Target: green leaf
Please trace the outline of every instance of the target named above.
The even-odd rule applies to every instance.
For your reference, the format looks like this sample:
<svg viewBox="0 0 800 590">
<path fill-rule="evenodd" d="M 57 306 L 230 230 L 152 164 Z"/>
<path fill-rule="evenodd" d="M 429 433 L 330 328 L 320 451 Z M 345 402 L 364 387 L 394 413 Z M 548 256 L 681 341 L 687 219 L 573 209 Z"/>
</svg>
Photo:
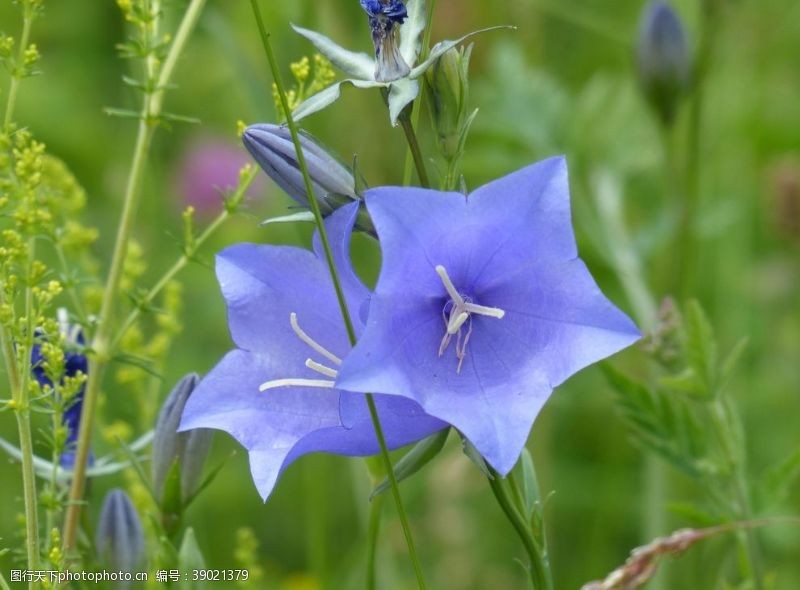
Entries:
<svg viewBox="0 0 800 590">
<path fill-rule="evenodd" d="M 484 476 L 491 480 L 495 478 L 488 464 L 480 453 L 468 439 L 461 435 L 462 445 L 462 449 L 464 453 L 478 468 Z"/>
<path fill-rule="evenodd" d="M 272 224 L 276 224 L 300 222 L 315 222 L 313 212 L 304 210 L 302 211 L 287 215 L 265 219 L 259 225 L 263 227 Z"/>
<path fill-rule="evenodd" d="M 797 449 L 788 457 L 782 462 L 766 471 L 761 478 L 757 489 L 760 504 L 762 509 L 768 509 L 785 500 L 793 483 L 800 477 L 800 449 Z"/>
<path fill-rule="evenodd" d="M 451 49 L 459 45 L 468 39 L 479 34 L 492 31 L 505 29 L 516 30 L 514 26 L 503 25 L 499 26 L 490 27 L 471 32 L 455 40 L 447 40 L 441 41 L 434 46 L 426 60 L 412 69 L 409 77 L 413 79 L 421 77 L 434 63 L 439 57 Z"/>
<path fill-rule="evenodd" d="M 102 110 L 106 115 L 124 118 L 137 119 L 141 119 L 141 112 L 134 111 L 130 110 L 110 107 L 107 107 Z"/>
<path fill-rule="evenodd" d="M 184 508 L 189 506 L 214 480 L 226 464 L 229 459 L 236 455 L 236 451 L 233 451 L 215 467 L 211 470 L 202 482 L 198 485 L 196 489 L 189 497 L 185 499 Z"/>
<path fill-rule="evenodd" d="M 523 498 L 525 502 L 526 512 L 529 520 L 540 508 L 540 502 L 541 498 L 539 486 L 532 457 L 528 448 L 524 447 L 520 458 L 519 467 L 522 474 L 522 488 Z"/>
<path fill-rule="evenodd" d="M 710 393 L 706 385 L 693 369 L 688 369 L 677 375 L 667 375 L 660 378 L 657 382 L 662 388 L 695 397 L 702 398 L 708 397 Z"/>
<path fill-rule="evenodd" d="M 713 330 L 707 316 L 697 300 L 693 300 L 688 303 L 685 323 L 686 329 L 686 349 L 687 361 L 689 365 L 703 381 L 709 391 L 713 392 L 716 386 L 717 353 Z"/>
<path fill-rule="evenodd" d="M 0 573 L 0 589 L 5 590 L 11 590 L 8 583 L 2 573 Z"/>
<path fill-rule="evenodd" d="M 349 77 L 364 80 L 373 80 L 375 73 L 375 60 L 365 53 L 355 52 L 345 49 L 320 33 L 291 24 L 292 28 L 299 34 L 311 42 L 319 52 L 327 58 L 336 67 L 341 70 Z"/>
<path fill-rule="evenodd" d="M 426 26 L 427 17 L 424 0 L 409 0 L 406 5 L 408 17 L 400 29 L 400 53 L 409 67 L 416 63 L 421 49 L 422 35 Z"/>
<path fill-rule="evenodd" d="M 193 528 L 189 527 L 184 533 L 180 548 L 178 554 L 178 559 L 179 569 L 187 575 L 179 582 L 178 586 L 179 590 L 202 590 L 208 587 L 208 582 L 203 580 L 193 580 L 191 572 L 198 570 L 202 570 L 206 568 L 205 560 L 201 550 L 197 542 Z"/>
<path fill-rule="evenodd" d="M 386 85 L 370 80 L 352 78 L 340 81 L 332 85 L 303 101 L 293 112 L 293 118 L 297 122 L 311 115 L 324 109 L 332 104 L 341 97 L 341 87 L 346 84 L 354 86 L 358 88 L 374 88 Z"/>
<path fill-rule="evenodd" d="M 736 367 L 741 359 L 748 346 L 749 342 L 748 338 L 741 338 L 729 353 L 723 362 L 720 368 L 720 387 L 725 387 L 730 380 Z"/>
<path fill-rule="evenodd" d="M 419 94 L 420 88 L 419 83 L 415 80 L 407 78 L 403 78 L 392 83 L 389 90 L 388 102 L 391 126 L 396 126 L 400 115 L 407 106 L 416 99 Z"/>
<path fill-rule="evenodd" d="M 667 509 L 672 513 L 686 520 L 692 527 L 707 527 L 719 524 L 722 516 L 716 516 L 691 503 L 676 503 L 667 504 Z"/>
<path fill-rule="evenodd" d="M 426 465 L 442 451 L 449 433 L 449 427 L 426 438 L 419 442 L 394 465 L 394 471 L 396 479 L 399 482 L 415 474 Z M 370 500 L 389 489 L 390 485 L 388 478 L 384 478 L 375 488 L 370 496 Z"/>
</svg>

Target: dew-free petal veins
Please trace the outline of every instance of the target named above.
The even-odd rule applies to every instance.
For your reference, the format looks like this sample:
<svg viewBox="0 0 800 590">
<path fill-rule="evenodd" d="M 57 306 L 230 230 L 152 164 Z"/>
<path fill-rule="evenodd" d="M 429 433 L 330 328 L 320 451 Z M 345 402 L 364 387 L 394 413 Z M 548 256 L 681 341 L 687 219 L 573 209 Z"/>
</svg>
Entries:
<svg viewBox="0 0 800 590">
<path fill-rule="evenodd" d="M 356 347 L 345 359 L 337 379 L 337 386 L 354 391 L 377 391 L 417 400 L 426 412 L 448 422 L 460 430 L 502 475 L 513 468 L 536 416 L 554 388 L 577 371 L 630 345 L 641 337 L 634 323 L 604 296 L 578 255 L 571 223 L 567 168 L 564 158 L 551 158 L 488 184 L 469 195 L 408 188 L 381 188 L 367 191 L 365 200 L 382 245 L 383 267 L 370 304 L 367 325 Z M 448 289 L 444 277 L 453 284 L 455 296 Z"/>
<path fill-rule="evenodd" d="M 180 429 L 211 428 L 226 431 L 249 451 L 252 474 L 260 495 L 267 499 L 282 471 L 297 458 L 310 452 L 324 452 L 363 457 L 380 451 L 363 394 L 295 385 L 258 391 L 266 383 L 284 379 L 320 379 L 321 375 L 305 365 L 308 358 L 334 369 L 339 368 L 300 339 L 289 321 L 293 313 L 302 331 L 331 354 L 341 359 L 351 349 L 319 241 L 315 236 L 315 253 L 298 248 L 241 244 L 224 250 L 217 258 L 217 273 L 227 305 L 231 333 L 236 346 L 199 384 L 187 402 Z M 358 333 L 363 329 L 360 319 L 369 294 L 352 269 L 349 258 L 349 240 L 360 204 L 354 203 L 334 211 L 325 222 L 345 296 Z M 426 415 L 414 401 L 391 396 L 375 396 L 389 448 L 407 445 L 447 426 L 444 422 Z M 342 421 L 342 406 L 348 407 L 348 424 Z"/>
</svg>

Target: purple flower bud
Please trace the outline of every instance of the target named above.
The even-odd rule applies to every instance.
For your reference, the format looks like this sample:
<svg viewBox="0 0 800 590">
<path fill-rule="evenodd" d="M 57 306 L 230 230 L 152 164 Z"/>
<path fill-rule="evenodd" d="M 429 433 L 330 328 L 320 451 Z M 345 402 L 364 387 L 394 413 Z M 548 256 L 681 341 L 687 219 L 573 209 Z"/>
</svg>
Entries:
<svg viewBox="0 0 800 590">
<path fill-rule="evenodd" d="M 305 207 L 309 205 L 302 174 L 296 158 L 295 147 L 288 128 L 272 124 L 257 124 L 247 128 L 243 135 L 243 143 L 263 170 L 293 199 Z M 300 140 L 313 187 L 314 197 L 320 205 L 322 212 L 325 216 L 337 208 L 338 197 L 347 197 L 352 200 L 359 198 L 355 192 L 355 181 L 351 170 L 334 157 L 309 134 L 301 132 Z"/>
<path fill-rule="evenodd" d="M 666 3 L 660 0 L 655 0 L 646 7 L 641 19 L 637 49 L 637 62 L 640 81 L 646 95 L 664 122 L 670 123 L 674 117 L 679 100 L 689 87 L 692 65 L 685 29 L 677 13 Z"/>
<path fill-rule="evenodd" d="M 120 489 L 113 489 L 105 496 L 97 528 L 95 543 L 97 553 L 100 560 L 104 565 L 114 570 L 126 572 L 134 572 L 140 565 L 144 556 L 144 537 L 141 523 L 135 508 L 126 493 Z M 128 587 L 122 584 L 120 588 Z"/>
<path fill-rule="evenodd" d="M 199 376 L 193 373 L 186 376 L 177 383 L 162 406 L 156 424 L 153 442 L 152 471 L 153 483 L 157 498 L 163 502 L 165 490 L 165 483 L 177 462 L 180 480 L 180 502 L 184 503 L 190 499 L 200 481 L 204 464 L 210 449 L 213 431 L 206 429 L 199 429 L 178 433 L 177 431 L 186 403 L 200 380 Z"/>
<path fill-rule="evenodd" d="M 398 43 L 398 29 L 396 25 L 402 24 L 408 16 L 406 8 L 403 2 L 399 0 L 360 0 L 362 8 L 368 13 L 376 59 L 375 81 L 380 82 L 391 82 L 407 76 L 410 72 L 410 68 L 400 53 Z"/>
</svg>

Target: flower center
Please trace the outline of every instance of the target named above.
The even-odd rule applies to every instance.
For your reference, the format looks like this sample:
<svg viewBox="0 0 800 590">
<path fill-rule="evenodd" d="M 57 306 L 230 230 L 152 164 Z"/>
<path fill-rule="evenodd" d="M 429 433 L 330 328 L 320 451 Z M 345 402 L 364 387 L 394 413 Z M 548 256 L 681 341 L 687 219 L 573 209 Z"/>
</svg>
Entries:
<svg viewBox="0 0 800 590">
<path fill-rule="evenodd" d="M 330 379 L 318 379 L 290 378 L 271 380 L 260 385 L 259 390 L 262 392 L 273 389 L 290 386 L 324 388 L 333 388 L 335 383 L 332 379 L 336 378 L 339 371 L 309 358 L 305 362 L 306 367 L 313 370 Z M 317 353 L 326 358 L 336 366 L 341 365 L 341 359 L 310 337 L 299 325 L 296 313 L 292 312 L 290 316 L 290 326 L 299 339 Z"/>
<path fill-rule="evenodd" d="M 473 303 L 458 292 L 443 265 L 438 265 L 435 269 L 441 279 L 450 298 L 443 308 L 442 313 L 444 322 L 447 327 L 439 348 L 440 358 L 448 348 L 453 336 L 457 336 L 455 349 L 458 360 L 457 373 L 460 373 L 463 362 L 466 355 L 466 350 L 472 331 L 472 314 L 501 319 L 505 316 L 505 311 L 498 308 L 484 306 Z M 465 334 L 463 331 L 466 324 Z"/>
</svg>

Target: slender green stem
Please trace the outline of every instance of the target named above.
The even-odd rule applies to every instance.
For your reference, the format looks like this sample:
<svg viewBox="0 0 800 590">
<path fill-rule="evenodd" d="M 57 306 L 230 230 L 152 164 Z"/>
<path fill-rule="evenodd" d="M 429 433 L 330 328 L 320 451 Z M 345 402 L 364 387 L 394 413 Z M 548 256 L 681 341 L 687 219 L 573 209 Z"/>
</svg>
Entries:
<svg viewBox="0 0 800 590">
<path fill-rule="evenodd" d="M 514 505 L 513 501 L 510 497 L 502 479 L 497 472 L 491 469 L 491 476 L 487 478 L 490 486 L 502 510 L 520 538 L 530 561 L 529 567 L 527 569 L 533 590 L 552 590 L 552 583 L 548 573 L 549 569 L 545 561 L 538 543 L 531 530 L 529 525 Z"/>
<path fill-rule="evenodd" d="M 132 162 L 127 182 L 123 206 L 110 268 L 105 287 L 98 326 L 92 342 L 93 356 L 90 360 L 89 376 L 83 403 L 73 475 L 63 533 L 64 552 L 70 554 L 75 546 L 85 485 L 87 463 L 94 420 L 102 379 L 111 354 L 111 340 L 114 322 L 113 317 L 129 243 L 141 195 L 141 186 L 147 156 L 153 135 L 160 116 L 165 92 L 179 57 L 201 13 L 206 0 L 192 0 L 184 15 L 167 56 L 159 72 L 155 88 L 144 97 Z M 156 64 L 151 60 L 147 60 L 148 76 L 155 79 Z"/>
<path fill-rule="evenodd" d="M 257 0 L 250 0 L 263 45 L 267 56 L 274 80 L 295 148 L 298 164 L 301 170 L 305 188 L 321 242 L 344 323 L 351 345 L 355 345 L 356 335 L 338 275 L 323 218 L 317 201 L 313 198 L 313 188 L 298 132 L 286 95 L 278 64 L 271 45 L 269 34 L 265 28 Z M 393 468 L 385 438 L 372 394 L 366 394 L 366 398 L 384 464 L 389 478 L 399 517 L 420 589 L 424 589 L 425 585 L 421 567 Z"/>
<path fill-rule="evenodd" d="M 35 571 L 39 562 L 39 528 L 37 488 L 33 459 L 33 444 L 30 421 L 30 398 L 29 400 L 31 372 L 28 368 L 34 343 L 35 323 L 36 322 L 33 295 L 33 286 L 31 282 L 35 252 L 35 238 L 31 237 L 28 241 L 27 250 L 27 272 L 28 281 L 25 292 L 25 327 L 24 340 L 20 344 L 19 363 L 21 367 L 18 373 L 20 377 L 16 403 L 16 413 L 20 443 L 26 522 L 26 547 L 29 567 Z M 28 587 L 32 588 L 38 587 L 38 583 L 32 581 Z"/>
<path fill-rule="evenodd" d="M 436 0 L 430 0 L 429 4 L 426 27 L 420 57 L 418 61 L 421 62 L 427 58 L 430 48 L 430 42 L 432 31 L 432 25 L 436 4 Z M 412 169 L 416 160 L 409 145 L 406 154 L 404 169 L 403 186 L 409 186 L 411 181 Z M 420 114 L 424 97 L 424 92 L 421 92 L 417 100 L 413 101 L 410 124 L 412 129 L 418 128 Z"/>
<path fill-rule="evenodd" d="M 31 29 L 34 18 L 30 8 L 24 8 L 23 23 L 23 27 L 19 43 L 16 64 L 17 71 L 12 74 L 9 87 L 3 125 L 4 130 L 8 130 L 11 124 L 20 82 L 22 78 L 20 69 L 24 58 L 24 53 L 29 43 Z"/>
<path fill-rule="evenodd" d="M 37 571 L 39 562 L 39 536 L 38 503 L 36 487 L 36 478 L 33 463 L 33 441 L 30 420 L 30 371 L 28 367 L 34 340 L 35 323 L 32 284 L 27 284 L 25 295 L 25 329 L 24 342 L 20 343 L 19 357 L 14 350 L 14 345 L 7 335 L 3 334 L 3 351 L 14 401 L 21 455 L 21 465 L 26 525 L 26 550 L 29 570 Z M 19 43 L 15 70 L 12 74 L 7 99 L 2 129 L 9 131 L 11 126 L 19 87 L 23 74 L 22 70 L 25 51 L 29 43 L 31 30 L 35 15 L 35 9 L 26 5 L 23 10 L 23 27 Z M 29 238 L 27 250 L 27 278 L 31 279 L 33 262 L 35 254 L 35 238 Z M 28 588 L 33 589 L 39 586 L 38 582 L 31 581 Z"/>
<path fill-rule="evenodd" d="M 172 280 L 193 260 L 197 251 L 232 215 L 231 211 L 227 208 L 218 215 L 194 241 L 192 248 L 184 253 L 161 277 L 156 283 L 144 296 L 140 298 L 137 305 L 131 310 L 118 329 L 110 347 L 111 352 L 116 351 L 121 340 L 137 320 L 143 311 L 149 307 L 155 299 Z M 243 180 L 236 192 L 230 199 L 234 202 L 239 202 L 258 174 L 258 169 L 253 168 Z"/>
<path fill-rule="evenodd" d="M 421 185 L 425 188 L 430 188 L 430 183 L 424 161 L 413 124 L 409 115 L 400 115 L 400 122 L 406 138 Z"/>
<path fill-rule="evenodd" d="M 372 499 L 370 507 L 368 536 L 367 557 L 366 584 L 367 590 L 377 590 L 377 574 L 376 561 L 381 521 L 383 510 L 384 495 L 380 494 Z"/>
<path fill-rule="evenodd" d="M 736 428 L 733 410 L 727 406 L 722 398 L 718 397 L 713 402 L 711 408 L 711 416 L 714 429 L 729 468 L 731 472 L 731 485 L 737 520 L 748 521 L 752 520 L 752 512 L 749 489 L 747 485 L 744 460 L 745 453 L 740 440 L 732 434 Z M 763 574 L 755 532 L 752 528 L 746 528 L 740 534 L 745 538 L 742 542 L 746 564 L 743 572 L 744 576 L 752 579 L 754 590 L 763 590 Z"/>
</svg>

